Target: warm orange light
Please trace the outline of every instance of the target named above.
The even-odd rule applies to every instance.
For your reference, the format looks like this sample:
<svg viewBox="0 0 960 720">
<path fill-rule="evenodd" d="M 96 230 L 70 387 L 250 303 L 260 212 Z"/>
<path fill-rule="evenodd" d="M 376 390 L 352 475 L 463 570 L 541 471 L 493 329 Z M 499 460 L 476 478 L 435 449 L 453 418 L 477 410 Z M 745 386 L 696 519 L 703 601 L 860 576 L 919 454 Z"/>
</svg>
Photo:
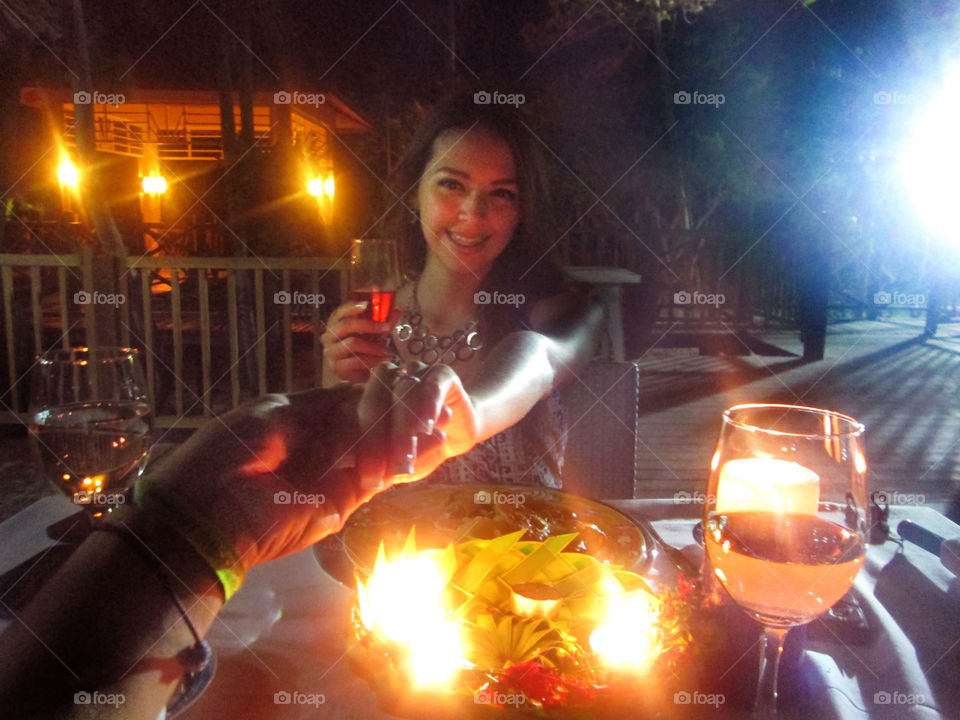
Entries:
<svg viewBox="0 0 960 720">
<path fill-rule="evenodd" d="M 66 155 L 61 160 L 57 173 L 58 180 L 61 185 L 72 188 L 77 188 L 79 181 L 79 173 L 76 167 Z"/>
<path fill-rule="evenodd" d="M 335 192 L 335 183 L 334 178 L 331 173 L 323 182 L 323 190 L 324 194 L 333 199 Z"/>
<path fill-rule="evenodd" d="M 639 669 L 648 666 L 656 657 L 659 614 L 654 601 L 645 591 L 611 597 L 606 620 L 594 630 L 590 637 L 590 646 L 607 662 L 615 666 Z"/>
<path fill-rule="evenodd" d="M 469 664 L 464 660 L 458 626 L 447 614 L 440 603 L 441 594 L 445 583 L 434 561 L 425 555 L 405 556 L 388 563 L 381 553 L 378 558 L 373 575 L 366 584 L 362 583 L 358 586 L 358 598 L 361 620 L 367 628 L 407 647 L 410 651 L 409 659 L 414 681 L 418 685 L 435 685 L 447 682 L 459 668 Z"/>
<path fill-rule="evenodd" d="M 155 176 L 144 176 L 142 179 L 142 191 L 146 194 L 156 195 L 165 193 L 167 189 L 167 180 L 162 176 Z"/>
<path fill-rule="evenodd" d="M 820 478 L 815 472 L 797 463 L 773 458 L 754 457 L 728 460 L 721 469 L 717 485 L 716 512 L 721 513 L 752 511 L 807 514 L 817 514 L 820 494 Z"/>
<path fill-rule="evenodd" d="M 309 179 L 307 185 L 308 193 L 313 196 L 318 197 L 322 195 L 324 191 L 324 181 L 320 178 L 315 177 Z"/>
</svg>

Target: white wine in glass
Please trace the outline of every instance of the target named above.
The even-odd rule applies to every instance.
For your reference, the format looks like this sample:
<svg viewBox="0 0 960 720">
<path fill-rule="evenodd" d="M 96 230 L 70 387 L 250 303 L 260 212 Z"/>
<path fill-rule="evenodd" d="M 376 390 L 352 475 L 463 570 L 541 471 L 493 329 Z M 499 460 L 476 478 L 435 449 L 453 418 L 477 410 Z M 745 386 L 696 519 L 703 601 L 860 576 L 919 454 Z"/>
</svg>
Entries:
<svg viewBox="0 0 960 720">
<path fill-rule="evenodd" d="M 764 654 L 754 712 L 760 717 L 776 716 L 778 666 L 786 633 L 792 627 L 807 623 L 830 608 L 849 590 L 864 560 L 867 532 L 868 502 L 862 425 L 852 418 L 835 412 L 799 406 L 753 404 L 733 407 L 724 413 L 722 430 L 712 462 L 704 520 L 704 538 L 710 571 L 740 607 L 764 626 Z"/>
<path fill-rule="evenodd" d="M 152 416 L 138 351 L 130 348 L 106 347 L 94 348 L 78 347 L 49 352 L 39 357 L 31 374 L 30 433 L 35 455 L 49 480 L 77 503 L 95 511 L 110 510 L 106 498 L 113 497 L 127 486 L 141 468 L 152 440 Z"/>
</svg>

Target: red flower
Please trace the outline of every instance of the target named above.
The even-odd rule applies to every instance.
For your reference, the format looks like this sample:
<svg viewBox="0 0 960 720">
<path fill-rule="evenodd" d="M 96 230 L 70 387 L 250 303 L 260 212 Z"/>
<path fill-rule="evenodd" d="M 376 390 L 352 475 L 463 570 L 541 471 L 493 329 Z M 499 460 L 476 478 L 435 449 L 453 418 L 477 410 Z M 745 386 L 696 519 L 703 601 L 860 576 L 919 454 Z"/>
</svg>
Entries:
<svg viewBox="0 0 960 720">
<path fill-rule="evenodd" d="M 581 704 L 589 702 L 595 697 L 597 687 L 587 682 L 563 677 L 535 660 L 506 666 L 501 676 L 503 685 L 521 692 L 528 698 L 539 702 L 548 707 L 553 707 L 561 705 Z"/>
</svg>

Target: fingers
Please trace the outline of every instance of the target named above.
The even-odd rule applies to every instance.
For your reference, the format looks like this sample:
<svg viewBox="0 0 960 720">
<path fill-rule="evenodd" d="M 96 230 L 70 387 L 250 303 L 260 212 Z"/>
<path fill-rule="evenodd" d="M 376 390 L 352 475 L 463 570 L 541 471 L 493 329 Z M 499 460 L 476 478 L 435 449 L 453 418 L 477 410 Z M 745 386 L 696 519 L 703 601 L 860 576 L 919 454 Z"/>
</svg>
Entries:
<svg viewBox="0 0 960 720">
<path fill-rule="evenodd" d="M 391 363 L 381 363 L 373 369 L 366 383 L 358 408 L 359 422 L 362 435 L 358 457 L 358 468 L 361 480 L 361 487 L 367 490 L 383 487 L 387 474 L 387 464 L 388 420 L 391 406 L 393 402 L 391 374 L 398 368 Z"/>
<path fill-rule="evenodd" d="M 340 305 L 327 320 L 326 330 L 320 338 L 325 347 L 332 346 L 349 338 L 357 335 L 388 336 L 394 326 L 389 322 L 376 322 L 371 319 L 362 316 L 365 309 L 366 303 Z"/>
<path fill-rule="evenodd" d="M 380 323 L 362 316 L 367 306 L 366 302 L 341 305 L 333 312 L 328 320 L 326 330 L 320 338 L 324 348 L 324 362 L 336 378 L 352 382 L 364 382 L 368 379 L 371 369 L 379 363 L 392 357 L 392 353 L 389 349 L 386 340 L 393 327 L 390 322 Z"/>
<path fill-rule="evenodd" d="M 365 386 L 360 408 L 365 460 L 360 462 L 361 476 L 366 484 L 379 483 L 408 482 L 426 476 L 448 457 L 472 447 L 475 431 L 471 428 L 465 431 L 463 425 L 472 426 L 473 410 L 458 375 L 449 367 L 442 365 L 429 366 L 413 361 L 400 368 L 390 363 L 382 363 L 374 368 Z M 450 430 L 455 432 L 454 444 L 450 445 Z"/>
</svg>

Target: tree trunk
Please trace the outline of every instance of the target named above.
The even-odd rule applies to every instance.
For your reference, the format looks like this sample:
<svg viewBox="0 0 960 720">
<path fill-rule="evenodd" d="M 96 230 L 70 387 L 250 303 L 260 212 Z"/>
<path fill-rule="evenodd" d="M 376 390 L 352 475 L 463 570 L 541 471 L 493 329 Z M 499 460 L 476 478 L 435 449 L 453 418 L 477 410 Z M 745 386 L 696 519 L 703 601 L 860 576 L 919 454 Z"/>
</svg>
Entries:
<svg viewBox="0 0 960 720">
<path fill-rule="evenodd" d="M 83 179 L 79 187 L 84 206 L 88 212 L 101 248 L 111 260 L 96 263 L 100 269 L 95 275 L 95 290 L 109 294 L 116 294 L 118 259 L 126 256 L 126 249 L 111 212 L 103 190 L 100 165 L 97 161 L 97 152 L 92 103 L 75 103 L 75 129 L 78 163 L 83 172 Z M 73 25 L 76 36 L 76 67 L 80 70 L 76 90 L 92 93 L 93 87 L 86 28 L 82 4 L 82 0 L 72 0 Z M 111 312 L 108 306 L 98 306 L 95 312 L 87 314 L 88 319 L 92 318 L 94 326 L 88 328 L 87 340 L 88 344 L 109 345 L 118 345 L 119 316 L 116 311 Z"/>
<path fill-rule="evenodd" d="M 676 138 L 676 134 L 671 131 L 666 139 L 671 147 L 671 155 L 677 159 L 676 172 L 677 209 L 681 220 L 681 229 L 688 230 L 692 227 L 690 207 L 686 191 L 680 151 Z M 673 87 L 669 71 L 663 62 L 657 63 L 660 82 L 664 131 L 673 126 L 675 119 L 673 108 L 674 104 L 673 93 Z M 654 52 L 657 58 L 665 58 L 659 3 L 653 25 Z"/>
</svg>

